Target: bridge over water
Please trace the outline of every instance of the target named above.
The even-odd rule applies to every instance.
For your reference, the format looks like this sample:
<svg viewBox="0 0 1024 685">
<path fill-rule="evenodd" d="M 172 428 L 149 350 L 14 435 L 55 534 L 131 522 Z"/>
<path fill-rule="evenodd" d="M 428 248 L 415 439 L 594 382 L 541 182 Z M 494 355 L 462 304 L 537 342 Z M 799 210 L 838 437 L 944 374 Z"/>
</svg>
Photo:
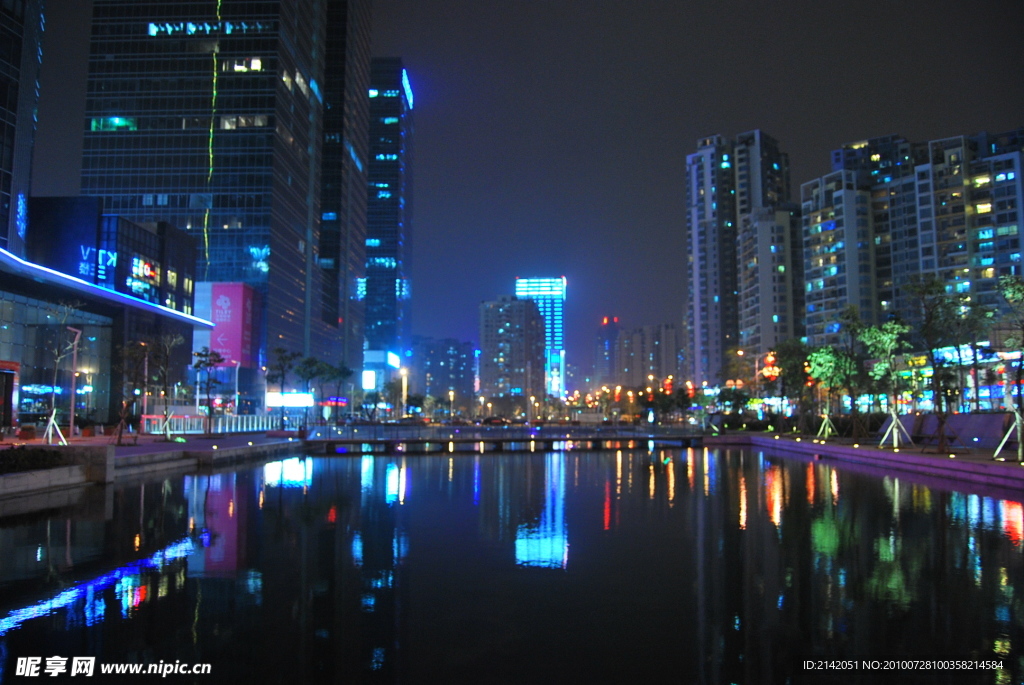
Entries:
<svg viewBox="0 0 1024 685">
<path fill-rule="evenodd" d="M 311 451 L 327 454 L 380 452 L 385 453 L 403 452 L 416 453 L 450 452 L 471 450 L 476 452 L 525 451 L 630 449 L 644 446 L 681 447 L 700 446 L 702 433 L 691 427 L 652 426 L 414 426 L 383 424 L 346 426 L 321 426 L 310 429 L 306 442 Z"/>
</svg>

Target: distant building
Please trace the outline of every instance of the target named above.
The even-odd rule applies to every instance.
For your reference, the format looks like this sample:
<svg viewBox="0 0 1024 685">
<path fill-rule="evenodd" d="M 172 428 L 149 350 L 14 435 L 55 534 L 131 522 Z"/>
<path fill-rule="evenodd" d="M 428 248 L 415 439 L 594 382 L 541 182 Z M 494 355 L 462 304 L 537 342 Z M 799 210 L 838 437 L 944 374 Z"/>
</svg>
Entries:
<svg viewBox="0 0 1024 685">
<path fill-rule="evenodd" d="M 452 400 L 456 412 L 462 407 L 472 415 L 477 411 L 474 406 L 475 392 L 475 347 L 472 343 L 450 338 L 438 339 L 415 336 L 412 341 L 412 392 L 436 398 L 443 406 L 448 407 L 449 391 L 454 393 Z"/>
<path fill-rule="evenodd" d="M 545 351 L 544 321 L 535 301 L 511 296 L 502 296 L 498 300 L 482 302 L 480 306 L 480 394 L 489 400 L 496 398 L 525 398 L 542 395 L 545 388 L 545 375 L 544 371 Z M 508 407 L 519 406 L 514 403 L 509 403 Z"/>
<path fill-rule="evenodd" d="M 544 320 L 545 348 L 544 359 L 544 389 L 535 389 L 535 395 L 544 392 L 551 396 L 561 397 L 566 390 L 565 379 L 565 359 L 563 321 L 563 313 L 566 296 L 566 277 L 558 278 L 516 278 L 516 296 L 535 301 Z"/>
<path fill-rule="evenodd" d="M 628 331 L 621 331 L 618 337 L 616 355 L 619 365 L 614 384 L 629 388 L 645 387 L 654 382 L 661 383 L 671 376 L 673 383 L 678 384 L 682 374 L 683 344 L 680 334 L 681 328 L 674 324 L 645 325 Z"/>
<path fill-rule="evenodd" d="M 368 180 L 365 295 L 364 296 L 366 349 L 401 353 L 409 344 L 409 314 L 410 286 L 408 270 L 408 246 L 412 205 L 412 127 L 413 95 L 407 72 L 398 58 L 381 58 L 372 60 L 369 96 L 370 107 Z"/>
<path fill-rule="evenodd" d="M 614 382 L 616 377 L 616 370 L 618 366 L 617 353 L 617 344 L 619 333 L 619 317 L 609 317 L 605 316 L 598 328 L 595 337 L 594 370 L 591 385 L 597 387 Z"/>
</svg>

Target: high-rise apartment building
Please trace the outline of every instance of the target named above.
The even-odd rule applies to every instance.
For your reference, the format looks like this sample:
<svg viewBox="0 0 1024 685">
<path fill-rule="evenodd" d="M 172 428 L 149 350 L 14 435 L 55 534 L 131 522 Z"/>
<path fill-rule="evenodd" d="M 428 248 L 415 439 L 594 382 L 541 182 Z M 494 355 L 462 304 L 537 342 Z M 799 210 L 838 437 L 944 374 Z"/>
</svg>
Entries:
<svg viewBox="0 0 1024 685">
<path fill-rule="evenodd" d="M 997 277 L 1020 272 L 1019 208 L 1024 198 L 1020 176 L 1024 146 L 1024 128 L 993 136 L 986 133 L 913 143 L 894 135 L 850 143 L 833 153 L 833 174 L 802 185 L 806 258 L 808 342 L 813 345 L 836 342 L 841 326 L 836 317 L 845 306 L 855 305 L 863 322 L 875 325 L 896 314 L 913 325 L 918 314 L 910 287 L 916 280 L 936 278 L 944 284 L 947 293 L 961 295 L 985 306 L 1001 306 Z"/>
<path fill-rule="evenodd" d="M 689 293 L 686 323 L 688 338 L 685 347 L 687 376 L 697 385 L 722 383 L 727 353 L 741 345 L 740 331 L 759 325 L 758 318 L 764 312 L 748 310 L 742 321 L 739 302 L 740 282 L 739 226 L 742 220 L 749 230 L 777 231 L 775 220 L 765 220 L 765 213 L 786 208 L 790 193 L 788 156 L 779 150 L 778 142 L 758 129 L 738 135 L 733 141 L 719 135 L 698 140 L 698 150 L 687 157 L 686 199 L 687 207 L 687 282 Z M 781 311 L 770 313 L 789 318 L 793 314 Z M 770 237 L 755 241 L 770 246 Z M 780 303 L 791 307 L 791 299 L 787 298 Z M 775 305 L 762 299 L 763 305 Z"/>
<path fill-rule="evenodd" d="M 856 170 L 841 170 L 803 184 L 801 190 L 803 232 L 805 244 L 806 320 L 807 344 L 814 346 L 839 344 L 841 340 L 839 316 L 846 307 L 854 306 L 867 323 L 874 323 L 878 299 L 874 274 L 876 254 L 870 210 L 871 190 L 858 187 Z"/>
<path fill-rule="evenodd" d="M 517 297 L 533 300 L 537 305 L 544 321 L 545 344 L 544 361 L 544 392 L 553 397 L 561 397 L 565 391 L 565 358 L 563 324 L 563 315 L 567 283 L 565 277 L 558 278 L 516 278 L 515 292 Z M 542 391 L 536 388 L 537 393 Z"/>
<path fill-rule="evenodd" d="M 41 39 L 43 30 L 42 0 L 0 3 L 0 45 L 5 46 L 0 52 L 0 129 L 0 247 L 23 257 L 28 223 L 28 204 L 32 155 L 39 87 L 38 76 L 42 55 Z"/>
<path fill-rule="evenodd" d="M 323 271 L 323 318 L 328 325 L 337 327 L 342 362 L 353 369 L 361 368 L 364 337 L 364 311 L 360 296 L 360 285 L 365 277 L 367 224 L 367 185 L 369 129 L 370 47 L 372 9 L 370 0 L 335 0 L 327 4 L 327 36 L 323 91 L 324 100 L 319 263 Z"/>
<path fill-rule="evenodd" d="M 103 197 L 106 211 L 140 222 L 163 221 L 193 233 L 198 247 L 197 279 L 201 281 L 247 283 L 259 294 L 259 313 L 254 318 L 255 366 L 267 365 L 269 351 L 277 347 L 339 363 L 337 322 L 324 322 L 324 275 L 319 263 L 320 229 L 320 187 L 326 8 L 329 3 L 307 0 L 285 3 L 256 3 L 243 0 L 212 2 L 125 2 L 121 0 L 94 0 L 82 176 L 82 195 Z M 252 383 L 259 385 L 263 376 L 251 369 Z"/>
<path fill-rule="evenodd" d="M 480 394 L 488 398 L 527 398 L 531 396 L 542 396 L 545 388 L 545 325 L 536 301 L 512 296 L 503 296 L 496 300 L 482 302 L 480 306 L 480 343 L 481 351 L 479 363 Z"/>
<path fill-rule="evenodd" d="M 761 356 L 773 350 L 784 340 L 802 336 L 804 332 L 804 281 L 803 238 L 799 206 L 780 203 L 777 207 L 761 208 L 739 216 L 738 241 L 738 276 L 739 348 L 746 353 Z"/>
<path fill-rule="evenodd" d="M 372 60 L 369 95 L 370 119 L 369 127 L 368 222 L 365 248 L 366 260 L 365 295 L 365 336 L 367 349 L 398 352 L 408 346 L 409 330 L 408 306 L 410 295 L 408 272 L 408 242 L 410 235 L 412 181 L 411 176 L 413 128 L 412 124 L 413 94 L 407 72 L 399 58 L 379 58 Z"/>
</svg>

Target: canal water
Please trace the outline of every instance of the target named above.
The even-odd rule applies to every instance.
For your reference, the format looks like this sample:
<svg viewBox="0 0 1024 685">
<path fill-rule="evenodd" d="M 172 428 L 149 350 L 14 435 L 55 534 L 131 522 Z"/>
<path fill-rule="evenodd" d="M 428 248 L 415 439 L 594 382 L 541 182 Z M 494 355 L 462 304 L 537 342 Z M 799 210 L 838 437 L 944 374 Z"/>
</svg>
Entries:
<svg viewBox="0 0 1024 685">
<path fill-rule="evenodd" d="M 1024 678 L 1024 493 L 980 491 L 849 470 L 834 462 L 806 461 L 759 451 L 625 449 L 620 451 L 293 458 L 206 475 L 178 475 L 87 491 L 78 503 L 0 518 L 0 683 L 69 680 L 74 657 L 95 657 L 92 682 L 147 682 L 160 677 L 103 676 L 101 666 L 131 663 L 178 669 L 209 663 L 210 675 L 167 675 L 168 682 L 379 683 L 716 683 L 886 682 L 864 662 L 898 660 L 999 661 L 1001 669 L 890 673 L 893 682 L 1020 683 Z M 819 672 L 805 669 L 825 661 L 855 670 Z M 39 657 L 39 677 L 20 677 L 33 657 Z"/>
</svg>

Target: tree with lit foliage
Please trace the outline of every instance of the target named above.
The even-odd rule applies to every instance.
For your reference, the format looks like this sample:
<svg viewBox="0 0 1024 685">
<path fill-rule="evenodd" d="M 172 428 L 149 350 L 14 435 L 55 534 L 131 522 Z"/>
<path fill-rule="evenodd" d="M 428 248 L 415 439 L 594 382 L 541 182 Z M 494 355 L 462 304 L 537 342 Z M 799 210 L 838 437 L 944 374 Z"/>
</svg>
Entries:
<svg viewBox="0 0 1024 685">
<path fill-rule="evenodd" d="M 807 357 L 809 375 L 818 380 L 825 389 L 825 409 L 822 415 L 823 423 L 822 431 L 826 433 L 827 438 L 832 426 L 830 417 L 833 398 L 849 387 L 850 381 L 857 371 L 856 363 L 845 351 L 831 346 L 824 346 L 812 351 Z"/>
<path fill-rule="evenodd" d="M 882 439 L 883 444 L 891 431 L 893 438 L 893 448 L 899 447 L 899 432 L 905 430 L 899 420 L 897 405 L 900 383 L 897 361 L 899 353 L 909 349 L 909 343 L 903 338 L 911 329 L 909 325 L 890 320 L 879 326 L 872 326 L 864 328 L 858 337 L 867 349 L 868 353 L 875 361 L 869 371 L 869 375 L 881 383 L 888 397 L 889 411 L 892 423 Z M 906 435 L 907 440 L 911 442 L 910 436 Z"/>
<path fill-rule="evenodd" d="M 1024 380 L 1024 279 L 1019 275 L 1004 275 L 999 278 L 999 291 L 1007 305 L 1007 313 L 1014 332 L 1003 341 L 1006 348 L 1015 350 L 1017 358 L 1013 385 L 1014 393 L 1013 397 L 1014 426 L 1017 438 L 1017 461 L 1024 463 L 1024 398 L 1021 393 L 1021 385 Z"/>
</svg>

